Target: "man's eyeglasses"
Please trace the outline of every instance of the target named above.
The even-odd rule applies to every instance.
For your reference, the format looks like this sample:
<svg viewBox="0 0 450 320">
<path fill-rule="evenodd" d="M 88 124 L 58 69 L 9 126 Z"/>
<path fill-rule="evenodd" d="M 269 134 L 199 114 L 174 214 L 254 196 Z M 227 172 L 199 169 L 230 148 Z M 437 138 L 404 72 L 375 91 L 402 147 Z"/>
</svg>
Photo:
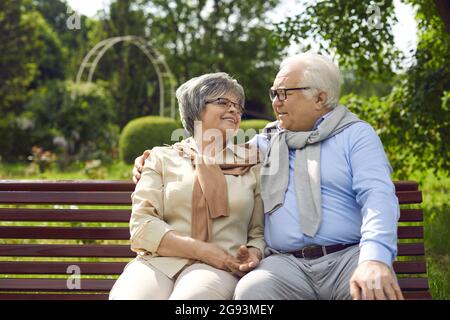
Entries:
<svg viewBox="0 0 450 320">
<path fill-rule="evenodd" d="M 242 115 L 244 113 L 244 109 L 241 105 L 230 100 L 226 98 L 218 98 L 214 100 L 205 101 L 206 104 L 214 104 L 224 108 L 229 108 L 230 106 L 234 106 L 238 113 Z"/>
<path fill-rule="evenodd" d="M 274 90 L 273 89 L 269 89 L 269 95 L 272 102 L 276 97 L 277 97 L 279 101 L 283 101 L 287 99 L 287 91 L 298 90 L 307 90 L 311 88 L 309 87 L 299 87 L 297 88 L 282 88 Z"/>
</svg>

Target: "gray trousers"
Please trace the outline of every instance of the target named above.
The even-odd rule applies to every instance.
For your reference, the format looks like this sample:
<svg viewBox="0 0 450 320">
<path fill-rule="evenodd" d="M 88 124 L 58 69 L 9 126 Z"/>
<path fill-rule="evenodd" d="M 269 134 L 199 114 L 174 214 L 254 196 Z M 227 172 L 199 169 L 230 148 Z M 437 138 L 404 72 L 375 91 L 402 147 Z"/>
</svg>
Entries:
<svg viewBox="0 0 450 320">
<path fill-rule="evenodd" d="M 349 282 L 358 264 L 359 254 L 359 246 L 356 245 L 340 251 L 326 255 L 320 258 L 309 260 L 301 258 L 297 258 L 291 254 L 280 253 L 272 249 L 268 249 L 272 254 L 262 260 L 258 267 L 241 278 L 235 290 L 234 299 L 239 300 L 338 300 L 351 299 Z"/>
</svg>

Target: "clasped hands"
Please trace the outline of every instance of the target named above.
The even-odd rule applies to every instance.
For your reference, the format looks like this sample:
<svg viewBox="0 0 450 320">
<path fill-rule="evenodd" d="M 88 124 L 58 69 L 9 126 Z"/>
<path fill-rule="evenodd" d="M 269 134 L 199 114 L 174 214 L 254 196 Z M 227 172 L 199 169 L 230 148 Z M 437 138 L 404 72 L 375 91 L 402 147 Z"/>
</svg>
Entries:
<svg viewBox="0 0 450 320">
<path fill-rule="evenodd" d="M 201 254 L 202 258 L 200 260 L 214 267 L 231 272 L 239 277 L 245 276 L 243 275 L 257 267 L 262 257 L 260 250 L 256 248 L 243 245 L 240 246 L 234 257 L 224 250 L 221 249 L 216 245 L 212 243 L 204 243 Z"/>
</svg>

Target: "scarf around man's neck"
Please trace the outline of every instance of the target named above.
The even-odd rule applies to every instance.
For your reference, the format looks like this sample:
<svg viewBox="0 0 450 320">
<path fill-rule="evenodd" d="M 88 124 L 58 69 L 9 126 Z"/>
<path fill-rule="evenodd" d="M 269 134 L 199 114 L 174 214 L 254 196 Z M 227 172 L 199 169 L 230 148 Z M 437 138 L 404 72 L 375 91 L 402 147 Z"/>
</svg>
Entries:
<svg viewBox="0 0 450 320">
<path fill-rule="evenodd" d="M 245 145 L 234 145 L 223 150 L 222 160 L 219 164 L 215 158 L 207 157 L 199 153 L 193 147 L 194 142 L 193 139 L 188 139 L 179 143 L 175 143 L 172 147 L 180 153 L 180 155 L 190 159 L 195 169 L 195 175 L 192 196 L 192 217 L 191 236 L 196 239 L 209 242 L 212 240 L 212 219 L 229 216 L 227 183 L 224 175 L 243 175 L 249 171 L 251 167 L 259 161 L 258 151 L 247 144 Z M 233 160 L 227 162 L 226 151 L 228 148 L 233 154 Z"/>
<path fill-rule="evenodd" d="M 319 228 L 321 220 L 321 204 L 320 143 L 325 140 L 341 132 L 352 124 L 362 121 L 341 104 L 332 111 L 314 131 L 295 132 L 284 129 L 274 133 L 269 132 L 277 123 L 272 123 L 265 127 L 265 132 L 269 135 L 270 143 L 268 152 L 261 170 L 261 195 L 264 205 L 264 212 L 271 214 L 283 205 L 289 177 L 289 149 L 296 149 L 294 168 L 294 182 L 302 232 L 308 236 L 314 237 Z"/>
</svg>

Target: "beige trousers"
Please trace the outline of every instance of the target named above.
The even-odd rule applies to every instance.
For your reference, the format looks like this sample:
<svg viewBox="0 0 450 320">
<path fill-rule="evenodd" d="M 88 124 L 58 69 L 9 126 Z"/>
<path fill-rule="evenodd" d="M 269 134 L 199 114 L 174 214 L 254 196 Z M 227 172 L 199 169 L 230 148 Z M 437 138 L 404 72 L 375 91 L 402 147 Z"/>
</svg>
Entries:
<svg viewBox="0 0 450 320">
<path fill-rule="evenodd" d="M 232 298 L 238 281 L 238 278 L 228 272 L 213 267 L 206 264 L 196 263 L 187 267 L 173 279 L 169 278 L 139 256 L 127 265 L 123 272 L 117 280 L 112 289 L 109 296 L 109 300 L 164 300 L 168 299 L 175 300 L 228 300 Z"/>
</svg>

